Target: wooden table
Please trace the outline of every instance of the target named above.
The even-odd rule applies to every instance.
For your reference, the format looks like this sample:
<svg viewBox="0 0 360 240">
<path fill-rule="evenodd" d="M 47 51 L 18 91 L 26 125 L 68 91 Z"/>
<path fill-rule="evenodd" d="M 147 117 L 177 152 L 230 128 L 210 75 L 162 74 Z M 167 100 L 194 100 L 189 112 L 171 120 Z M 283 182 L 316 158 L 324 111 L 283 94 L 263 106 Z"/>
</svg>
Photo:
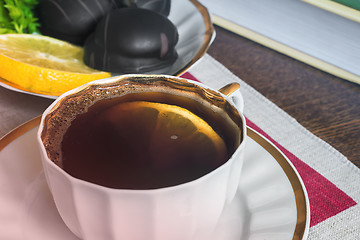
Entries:
<svg viewBox="0 0 360 240">
<path fill-rule="evenodd" d="M 215 27 L 217 35 L 215 40 L 208 50 L 209 54 L 223 64 L 231 71 L 297 120 L 303 126 L 338 150 L 357 166 L 360 167 L 360 85 L 346 81 L 305 64 L 221 28 Z"/>
</svg>

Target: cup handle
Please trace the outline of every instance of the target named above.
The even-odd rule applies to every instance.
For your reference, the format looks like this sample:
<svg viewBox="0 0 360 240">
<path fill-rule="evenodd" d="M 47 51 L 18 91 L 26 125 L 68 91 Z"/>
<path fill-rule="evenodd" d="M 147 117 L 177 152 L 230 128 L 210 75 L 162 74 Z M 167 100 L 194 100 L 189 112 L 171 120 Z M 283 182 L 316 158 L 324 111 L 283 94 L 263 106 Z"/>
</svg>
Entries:
<svg viewBox="0 0 360 240">
<path fill-rule="evenodd" d="M 244 101 L 242 95 L 240 91 L 240 84 L 238 83 L 230 83 L 219 89 L 219 92 L 230 98 L 230 99 L 235 105 L 240 112 L 243 113 L 244 105 Z"/>
</svg>

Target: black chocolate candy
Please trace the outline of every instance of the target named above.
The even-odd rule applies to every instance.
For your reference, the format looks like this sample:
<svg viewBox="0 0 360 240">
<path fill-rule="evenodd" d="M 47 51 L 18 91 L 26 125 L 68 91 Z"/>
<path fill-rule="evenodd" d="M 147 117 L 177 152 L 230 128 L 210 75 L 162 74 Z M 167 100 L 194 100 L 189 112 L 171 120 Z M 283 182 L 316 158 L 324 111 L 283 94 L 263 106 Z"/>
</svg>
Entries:
<svg viewBox="0 0 360 240">
<path fill-rule="evenodd" d="M 104 16 L 112 9 L 116 7 L 112 0 L 41 0 L 36 8 L 39 21 L 41 22 L 40 33 L 79 45 L 83 44 L 85 40 L 94 29 L 99 20 Z"/>
<path fill-rule="evenodd" d="M 170 11 L 171 1 L 172 0 L 114 0 L 119 7 L 133 7 L 146 9 L 162 14 L 160 15 L 168 16 Z"/>
<path fill-rule="evenodd" d="M 178 40 L 178 34 L 176 26 L 168 19 L 164 16 L 150 10 L 135 8 L 119 8 L 112 11 L 102 19 L 96 28 L 95 32 L 89 36 L 84 45 L 84 62 L 89 66 L 96 69 L 116 73 L 142 73 L 160 69 L 170 65 L 177 59 L 177 53 L 175 47 Z"/>
</svg>

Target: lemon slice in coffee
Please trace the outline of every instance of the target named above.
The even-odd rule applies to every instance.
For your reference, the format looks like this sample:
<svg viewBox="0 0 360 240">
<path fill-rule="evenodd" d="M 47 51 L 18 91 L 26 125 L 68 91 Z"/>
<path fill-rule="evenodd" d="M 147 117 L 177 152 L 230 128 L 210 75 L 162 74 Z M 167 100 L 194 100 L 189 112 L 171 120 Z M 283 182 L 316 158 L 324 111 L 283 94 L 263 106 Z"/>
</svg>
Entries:
<svg viewBox="0 0 360 240">
<path fill-rule="evenodd" d="M 48 37 L 39 35 L 25 34 L 5 34 L 0 36 L 0 77 L 4 83 L 16 88 L 23 90 L 41 94 L 57 96 L 69 90 L 94 80 L 112 76 L 107 72 L 103 72 L 90 68 L 83 63 L 83 49 L 63 41 Z"/>
<path fill-rule="evenodd" d="M 137 189 L 153 189 L 176 185 L 196 179 L 212 171 L 228 160 L 227 148 L 223 140 L 208 123 L 188 110 L 178 106 L 160 103 L 141 101 L 119 103 L 106 109 L 90 111 L 72 121 L 71 125 L 64 136 L 62 146 L 63 167 L 68 173 L 81 179 L 114 188 Z"/>
<path fill-rule="evenodd" d="M 222 138 L 213 130 L 209 124 L 188 110 L 179 106 L 150 102 L 139 101 L 120 104 L 109 109 L 105 112 L 103 117 L 109 121 L 121 134 L 128 132 L 129 135 L 133 134 L 137 128 L 142 129 L 138 136 L 141 140 L 129 142 L 130 147 L 136 150 L 139 146 L 139 141 L 143 142 L 144 146 L 147 146 L 147 151 L 143 151 L 153 159 L 157 159 L 158 163 L 157 167 L 161 168 L 173 164 L 167 159 L 182 158 L 189 158 L 196 157 L 196 161 L 203 161 L 203 165 L 208 161 L 221 162 L 226 155 L 226 147 Z M 133 130 L 130 121 L 140 122 L 142 126 L 134 126 Z M 124 123 L 119 126 L 119 122 Z"/>
</svg>

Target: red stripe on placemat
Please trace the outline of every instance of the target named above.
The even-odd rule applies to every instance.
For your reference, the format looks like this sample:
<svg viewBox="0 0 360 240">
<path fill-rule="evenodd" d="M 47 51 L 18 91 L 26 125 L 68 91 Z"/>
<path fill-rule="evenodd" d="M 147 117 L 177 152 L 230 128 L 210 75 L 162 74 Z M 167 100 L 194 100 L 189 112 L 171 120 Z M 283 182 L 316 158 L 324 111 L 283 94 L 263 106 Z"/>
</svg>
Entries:
<svg viewBox="0 0 360 240">
<path fill-rule="evenodd" d="M 193 75 L 188 72 L 183 73 L 180 77 L 185 78 L 191 80 L 198 81 L 198 82 L 200 81 L 193 76 Z"/>
<path fill-rule="evenodd" d="M 247 125 L 257 131 L 269 140 L 280 149 L 293 164 L 299 173 L 304 183 L 309 197 L 310 207 L 310 227 L 311 227 L 343 211 L 357 204 L 354 200 L 328 180 L 289 151 L 273 139 L 255 124 L 248 119 L 247 120 Z"/>
<path fill-rule="evenodd" d="M 311 227 L 353 206 L 357 204 L 354 200 L 337 187 L 327 179 L 305 163 L 273 139 L 265 132 L 250 120 L 247 119 L 247 125 L 258 132 L 270 141 L 282 151 L 286 157 L 290 160 L 300 174 L 305 186 L 309 197 L 310 207 L 310 227 Z M 192 80 L 199 81 L 194 76 L 187 72 L 180 76 Z"/>
</svg>

